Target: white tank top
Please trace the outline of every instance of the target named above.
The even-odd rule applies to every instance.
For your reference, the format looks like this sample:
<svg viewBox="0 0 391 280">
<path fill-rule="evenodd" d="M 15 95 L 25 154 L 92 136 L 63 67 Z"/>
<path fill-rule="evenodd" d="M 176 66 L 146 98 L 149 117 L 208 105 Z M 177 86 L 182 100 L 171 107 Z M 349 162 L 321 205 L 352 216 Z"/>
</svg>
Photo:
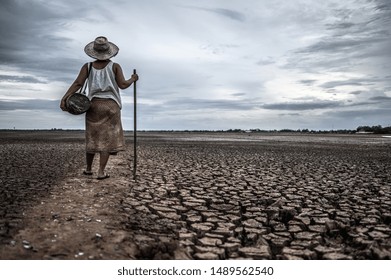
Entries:
<svg viewBox="0 0 391 280">
<path fill-rule="evenodd" d="M 111 61 L 102 69 L 96 69 L 91 65 L 90 75 L 88 81 L 88 86 L 89 90 L 88 96 L 91 101 L 94 97 L 101 98 L 106 98 L 115 100 L 121 109 L 122 105 L 119 89 L 117 83 L 115 79 L 115 75 L 113 71 L 113 62 Z"/>
</svg>

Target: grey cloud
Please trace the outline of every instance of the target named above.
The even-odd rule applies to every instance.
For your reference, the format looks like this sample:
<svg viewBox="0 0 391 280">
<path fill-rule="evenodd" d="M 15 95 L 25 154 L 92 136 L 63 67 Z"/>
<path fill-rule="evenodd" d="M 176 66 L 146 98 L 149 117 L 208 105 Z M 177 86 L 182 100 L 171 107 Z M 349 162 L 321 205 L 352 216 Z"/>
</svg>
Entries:
<svg viewBox="0 0 391 280">
<path fill-rule="evenodd" d="M 337 111 L 332 113 L 333 117 L 336 117 L 344 119 L 364 118 L 366 122 L 367 121 L 372 121 L 372 119 L 377 119 L 382 120 L 386 119 L 389 114 L 389 110 L 384 108 L 383 109 L 379 109 L 375 110 L 371 109 L 349 110 L 345 110 Z M 380 124 L 378 123 L 373 123 L 376 124 Z"/>
<path fill-rule="evenodd" d="M 377 43 L 383 42 L 389 39 L 385 37 L 381 38 L 375 38 L 371 37 L 365 38 L 335 38 L 337 37 L 330 38 L 328 37 L 310 46 L 300 50 L 295 51 L 300 54 L 311 53 L 334 53 L 332 54 L 339 53 L 347 53 L 355 51 L 363 51 L 368 48 Z"/>
<path fill-rule="evenodd" d="M 391 21 L 391 2 L 374 0 L 357 6 L 352 6 L 342 11 L 335 11 L 335 22 L 325 26 L 326 32 L 318 41 L 305 47 L 291 51 L 285 68 L 299 70 L 305 73 L 329 73 L 338 72 L 357 73 L 365 78 L 346 79 L 342 78 L 318 84 L 310 80 L 300 80 L 301 84 L 319 86 L 320 89 L 330 93 L 337 93 L 341 87 L 348 86 L 357 87 L 348 93 L 361 99 L 344 103 L 343 107 L 362 106 L 369 106 L 373 111 L 386 105 L 390 106 L 387 99 L 380 100 L 374 99 L 365 100 L 365 96 L 383 92 L 390 87 L 390 79 L 386 77 L 391 70 L 391 57 L 390 53 L 391 43 L 391 32 L 389 28 Z M 285 108 L 302 108 L 298 105 L 293 105 L 288 104 Z M 284 106 L 280 104 L 274 105 L 270 106 L 277 109 Z M 327 107 L 327 104 L 320 104 L 319 107 Z M 364 7 L 367 13 L 361 12 Z"/>
<path fill-rule="evenodd" d="M 286 102 L 265 104 L 260 107 L 264 109 L 282 111 L 307 111 L 321 109 L 332 109 L 335 111 L 342 109 L 358 107 L 365 107 L 377 105 L 376 101 L 383 99 L 379 97 L 380 98 L 372 98 L 368 101 L 358 102 L 352 102 L 350 99 L 347 103 L 340 101 L 327 101 L 319 100 L 308 102 Z M 387 98 L 387 101 L 390 101 L 391 99 Z"/>
<path fill-rule="evenodd" d="M 60 101 L 58 100 L 54 100 L 32 99 L 25 99 L 23 100 L 16 100 L 10 101 L 4 100 L 0 100 L 0 111 L 25 110 L 60 110 L 59 107 Z"/>
<path fill-rule="evenodd" d="M 237 97 L 241 97 L 246 95 L 246 93 L 233 93 L 230 95 Z"/>
<path fill-rule="evenodd" d="M 274 64 L 275 62 L 275 60 L 273 58 L 269 57 L 268 58 L 264 58 L 259 60 L 256 64 L 259 65 L 264 66 L 262 65 L 267 65 Z"/>
<path fill-rule="evenodd" d="M 282 117 L 286 116 L 293 117 L 298 117 L 303 115 L 299 113 L 285 113 L 283 114 L 279 114 L 279 116 L 284 116 Z"/>
<path fill-rule="evenodd" d="M 344 80 L 332 81 L 321 84 L 320 87 L 328 89 L 342 86 L 355 86 L 372 85 L 374 81 L 374 79 L 347 79 L 349 80 Z"/>
<path fill-rule="evenodd" d="M 350 70 L 357 65 L 371 58 L 378 57 L 382 57 L 386 61 L 391 62 L 391 58 L 389 54 L 389 50 L 391 46 L 391 33 L 388 27 L 390 22 L 391 14 L 389 9 L 390 5 L 380 1 L 369 1 L 367 6 L 363 6 L 368 10 L 364 16 L 360 11 L 355 16 L 354 21 L 347 21 L 356 10 L 364 7 L 353 7 L 344 11 L 335 11 L 336 22 L 325 26 L 328 31 L 319 41 L 301 49 L 293 50 L 288 60 L 286 68 L 299 68 L 305 71 L 320 71 L 325 69 L 330 70 L 340 70 L 338 71 Z"/>
<path fill-rule="evenodd" d="M 183 116 L 187 114 L 183 112 L 192 112 L 192 113 L 212 110 L 215 111 L 245 111 L 254 109 L 259 107 L 255 102 L 245 101 L 222 100 L 222 99 L 217 100 L 199 99 L 192 98 L 184 99 L 178 98 L 158 104 L 139 103 L 139 110 L 142 115 L 146 117 L 156 116 L 160 114 L 169 115 L 178 115 Z"/>
<path fill-rule="evenodd" d="M 384 101 L 389 102 L 391 101 L 391 97 L 383 96 L 376 96 L 369 99 L 371 100 L 380 101 Z"/>
<path fill-rule="evenodd" d="M 215 45 L 209 44 L 204 45 L 200 46 L 201 49 L 209 52 L 216 55 L 222 54 L 226 52 L 226 50 L 240 47 L 239 45 L 231 44 L 213 44 Z"/>
<path fill-rule="evenodd" d="M 257 102 L 253 100 L 239 100 L 241 101 L 233 100 L 226 100 L 220 99 L 216 100 L 202 99 L 195 99 L 189 98 L 191 99 L 178 99 L 166 102 L 162 105 L 168 109 L 175 107 L 176 110 L 201 110 L 205 109 L 230 110 L 250 110 L 259 107 Z"/>
<path fill-rule="evenodd" d="M 191 6 L 183 6 L 181 7 L 193 9 L 200 10 L 216 14 L 236 21 L 243 22 L 246 20 L 246 16 L 242 13 L 230 9 L 220 8 L 206 8 Z"/>
<path fill-rule="evenodd" d="M 352 100 L 348 100 L 349 104 L 345 104 L 344 108 L 345 107 L 367 107 L 375 105 L 378 106 L 378 103 L 377 102 L 373 102 L 369 100 L 365 100 L 360 102 L 353 102 Z"/>
<path fill-rule="evenodd" d="M 308 86 L 312 85 L 317 81 L 312 79 L 311 79 L 307 79 L 305 80 L 301 80 L 298 82 L 306 85 L 310 85 Z"/>
<path fill-rule="evenodd" d="M 229 18 L 235 20 L 240 21 L 244 21 L 245 19 L 245 15 L 236 11 L 235 11 L 228 9 L 221 8 L 218 8 L 214 9 L 205 9 L 205 10 L 213 12 Z"/>
<path fill-rule="evenodd" d="M 328 25 L 328 29 L 348 29 L 355 26 L 355 24 L 351 22 L 341 22 L 343 23 L 338 23 L 330 24 Z"/>
<path fill-rule="evenodd" d="M 0 37 L 6 39 L 0 40 L 0 65 L 11 65 L 24 71 L 29 72 L 33 72 L 38 77 L 43 77 L 57 80 L 68 81 L 75 77 L 75 72 L 80 69 L 80 63 L 74 59 L 70 59 L 67 55 L 72 39 L 64 37 L 60 35 L 62 30 L 68 30 L 68 25 L 72 20 L 78 19 L 82 13 L 85 19 L 91 9 L 86 9 L 87 4 L 83 4 L 83 2 L 70 0 L 61 5 L 54 1 L 45 2 L 39 1 L 22 1 L 4 0 L 1 5 L 0 14 Z M 79 7 L 78 9 L 74 9 L 71 5 Z"/>
<path fill-rule="evenodd" d="M 366 0 L 369 2 L 375 1 L 373 2 L 377 3 L 377 5 L 376 10 L 381 11 L 381 12 L 391 14 L 391 2 L 388 0 Z M 380 18 L 384 20 L 384 18 L 382 17 Z M 391 19 L 389 18 L 388 19 L 389 22 Z"/>
<path fill-rule="evenodd" d="M 22 76 L 4 75 L 0 75 L 0 81 L 12 82 L 23 83 L 43 84 L 47 83 L 34 77 L 28 76 Z"/>
<path fill-rule="evenodd" d="M 33 1 L 24 2 L 7 0 L 2 2 L 2 8 L 0 12 L 0 33 L 5 40 L 0 40 L 0 62 L 23 62 L 23 60 L 41 57 L 49 50 L 44 46 L 54 46 L 50 41 L 51 38 L 46 36 L 53 30 L 57 16 L 55 12 L 47 8 L 47 5 L 39 4 Z"/>
<path fill-rule="evenodd" d="M 293 102 L 279 103 L 265 104 L 261 106 L 262 108 L 272 110 L 284 110 L 293 111 L 312 110 L 319 109 L 334 108 L 339 107 L 343 104 L 342 103 L 335 101 L 315 101 L 311 102 L 299 102 L 291 103 Z"/>
</svg>

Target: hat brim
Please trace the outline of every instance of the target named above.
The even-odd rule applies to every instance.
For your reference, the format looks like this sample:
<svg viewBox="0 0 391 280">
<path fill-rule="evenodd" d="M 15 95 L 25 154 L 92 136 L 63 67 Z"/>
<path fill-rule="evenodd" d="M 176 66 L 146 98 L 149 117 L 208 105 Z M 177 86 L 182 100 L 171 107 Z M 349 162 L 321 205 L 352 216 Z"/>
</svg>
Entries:
<svg viewBox="0 0 391 280">
<path fill-rule="evenodd" d="M 103 52 L 99 52 L 95 51 L 93 47 L 94 46 L 94 42 L 95 41 L 91 42 L 85 46 L 84 50 L 87 55 L 93 58 L 100 60 L 106 60 L 111 58 L 117 55 L 119 51 L 119 49 L 114 43 L 108 42 L 109 44 L 109 48 L 107 51 Z"/>
</svg>

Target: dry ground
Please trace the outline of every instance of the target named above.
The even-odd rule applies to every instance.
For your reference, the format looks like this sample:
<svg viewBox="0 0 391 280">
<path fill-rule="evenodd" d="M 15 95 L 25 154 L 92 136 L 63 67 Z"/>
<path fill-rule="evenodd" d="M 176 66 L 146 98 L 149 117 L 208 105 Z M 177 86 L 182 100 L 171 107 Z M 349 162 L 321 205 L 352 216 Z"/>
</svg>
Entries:
<svg viewBox="0 0 391 280">
<path fill-rule="evenodd" d="M 136 182 L 132 177 L 131 136 L 128 140 L 129 151 L 110 158 L 108 169 L 111 178 L 99 181 L 93 176 L 82 175 L 84 164 L 84 140 L 82 132 L 43 131 L 25 132 L 3 131 L 0 135 L 0 259 L 235 259 L 239 258 L 262 259 L 391 259 L 391 138 L 371 135 L 319 135 L 144 133 L 140 134 L 138 148 L 138 174 Z"/>
</svg>

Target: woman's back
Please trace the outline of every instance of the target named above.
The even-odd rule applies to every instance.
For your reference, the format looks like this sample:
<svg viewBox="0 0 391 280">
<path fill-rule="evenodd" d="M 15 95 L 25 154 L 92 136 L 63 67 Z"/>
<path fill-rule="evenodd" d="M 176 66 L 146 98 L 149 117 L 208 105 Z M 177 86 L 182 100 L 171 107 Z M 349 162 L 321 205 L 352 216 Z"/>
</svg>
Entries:
<svg viewBox="0 0 391 280">
<path fill-rule="evenodd" d="M 111 61 L 105 61 L 101 62 L 96 60 L 92 65 L 88 82 L 89 90 L 88 96 L 91 100 L 94 98 L 102 98 L 113 99 L 117 103 L 120 108 L 122 108 L 121 96 L 120 95 L 119 88 L 116 81 L 115 74 L 113 68 L 114 63 Z"/>
</svg>

